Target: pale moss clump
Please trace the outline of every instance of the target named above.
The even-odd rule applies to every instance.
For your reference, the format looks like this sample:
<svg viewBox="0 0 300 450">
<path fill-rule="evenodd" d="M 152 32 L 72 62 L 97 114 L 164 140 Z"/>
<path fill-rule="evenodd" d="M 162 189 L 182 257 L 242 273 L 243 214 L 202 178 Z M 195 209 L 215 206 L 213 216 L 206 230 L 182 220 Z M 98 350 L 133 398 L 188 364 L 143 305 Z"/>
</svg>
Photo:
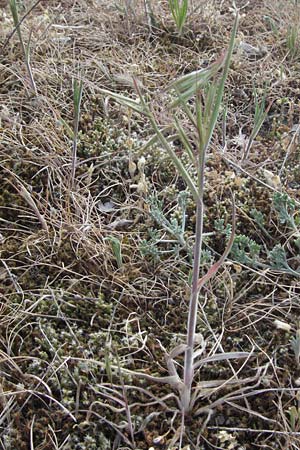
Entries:
<svg viewBox="0 0 300 450">
<path fill-rule="evenodd" d="M 95 354 L 100 353 L 98 352 L 103 351 L 103 349 L 107 340 L 107 332 L 105 331 L 100 331 L 98 332 L 90 333 L 88 342 L 87 344 L 90 351 L 91 352 Z"/>
<path fill-rule="evenodd" d="M 87 433 L 84 437 L 78 437 L 75 433 L 70 436 L 70 439 L 66 445 L 62 450 L 106 450 L 111 448 L 111 442 L 105 436 L 102 432 L 96 432 L 96 438 Z"/>
<path fill-rule="evenodd" d="M 119 126 L 117 126 L 108 120 L 100 117 L 95 120 L 91 126 L 91 128 L 86 131 L 80 131 L 78 135 L 78 156 L 89 158 L 95 156 L 102 156 L 107 155 L 124 150 L 138 148 L 140 143 L 137 137 L 136 133 L 131 133 L 130 140 L 126 130 Z"/>
</svg>

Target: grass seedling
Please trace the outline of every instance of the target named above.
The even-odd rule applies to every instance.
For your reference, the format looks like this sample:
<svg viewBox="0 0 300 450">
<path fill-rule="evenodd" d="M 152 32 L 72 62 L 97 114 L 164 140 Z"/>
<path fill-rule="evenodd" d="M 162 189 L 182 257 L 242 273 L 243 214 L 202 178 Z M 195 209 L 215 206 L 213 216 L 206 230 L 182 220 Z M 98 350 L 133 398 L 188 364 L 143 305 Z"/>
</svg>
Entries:
<svg viewBox="0 0 300 450">
<path fill-rule="evenodd" d="M 267 116 L 269 111 L 272 104 L 271 101 L 267 107 L 265 106 L 266 100 L 266 91 L 264 91 L 261 101 L 258 100 L 257 92 L 254 93 L 255 101 L 254 124 L 254 125 L 246 146 L 245 147 L 243 157 L 243 161 L 247 160 L 252 146 L 254 141 L 260 130 Z"/>
<path fill-rule="evenodd" d="M 123 264 L 122 260 L 121 243 L 119 239 L 113 236 L 110 236 L 106 239 L 110 241 L 113 253 L 117 263 L 117 265 L 119 269 L 122 268 Z"/>
<path fill-rule="evenodd" d="M 300 409 L 299 407 L 291 406 L 288 411 L 290 426 L 292 432 L 297 432 L 299 428 L 300 418 Z"/>
<path fill-rule="evenodd" d="M 185 23 L 187 18 L 188 8 L 188 0 L 168 0 L 170 10 L 176 25 L 179 34 L 181 34 Z"/>
<path fill-rule="evenodd" d="M 288 50 L 289 55 L 293 60 L 299 53 L 299 34 L 298 27 L 294 26 L 290 26 L 288 29 L 286 39 L 286 43 Z"/>
<path fill-rule="evenodd" d="M 26 67 L 31 88 L 35 96 L 36 95 L 37 97 L 37 90 L 32 71 L 30 63 L 30 43 L 31 33 L 28 40 L 27 46 L 25 46 L 22 35 L 20 26 L 21 22 L 20 23 L 18 12 L 18 8 L 16 0 L 10 0 L 9 3 L 10 8 L 13 19 L 14 25 L 17 32 L 22 51 L 22 52 L 24 56 L 24 60 Z"/>
<path fill-rule="evenodd" d="M 296 335 L 292 338 L 290 342 L 293 350 L 297 366 L 298 368 L 300 365 L 300 332 L 299 328 L 296 332 Z"/>
<path fill-rule="evenodd" d="M 83 89 L 83 85 L 82 81 L 78 82 L 75 78 L 73 81 L 73 93 L 74 115 L 73 138 L 72 158 L 71 173 L 71 190 L 74 185 L 76 168 L 77 158 L 77 153 L 78 133 L 80 114 L 80 109 Z"/>
</svg>

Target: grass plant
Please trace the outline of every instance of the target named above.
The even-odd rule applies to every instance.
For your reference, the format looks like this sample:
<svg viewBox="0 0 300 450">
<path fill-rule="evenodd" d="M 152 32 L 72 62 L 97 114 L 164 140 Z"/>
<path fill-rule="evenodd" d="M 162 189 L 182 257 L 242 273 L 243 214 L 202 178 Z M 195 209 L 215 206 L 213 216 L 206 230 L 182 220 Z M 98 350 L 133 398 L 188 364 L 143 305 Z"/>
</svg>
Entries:
<svg viewBox="0 0 300 450">
<path fill-rule="evenodd" d="M 264 90 L 263 95 L 261 101 L 258 100 L 257 92 L 254 93 L 255 101 L 254 122 L 252 130 L 247 143 L 244 150 L 243 160 L 247 160 L 249 156 L 250 151 L 254 141 L 260 130 L 267 117 L 269 111 L 272 105 L 271 101 L 267 107 L 265 106 L 266 99 L 266 90 Z"/>
<path fill-rule="evenodd" d="M 196 207 L 196 226 L 193 259 L 192 283 L 189 304 L 186 344 L 173 349 L 168 358 L 168 365 L 169 377 L 164 381 L 178 388 L 180 406 L 183 416 L 191 412 L 196 401 L 192 393 L 192 387 L 195 370 L 198 366 L 196 360 L 199 352 L 195 351 L 196 331 L 198 312 L 199 293 L 204 284 L 216 273 L 228 255 L 234 240 L 235 228 L 235 209 L 233 205 L 233 223 L 231 235 L 223 255 L 215 264 L 211 266 L 206 275 L 200 277 L 200 262 L 202 249 L 204 212 L 203 205 L 205 166 L 206 155 L 216 124 L 221 106 L 225 83 L 228 73 L 238 25 L 238 16 L 237 14 L 234 24 L 227 53 L 214 66 L 183 77 L 172 83 L 171 88 L 175 91 L 177 99 L 172 103 L 172 108 L 179 106 L 194 127 L 196 135 L 195 152 L 189 137 L 178 119 L 174 116 L 174 123 L 189 159 L 196 171 L 196 180 L 190 174 L 190 165 L 186 165 L 178 156 L 164 135 L 141 91 L 137 83 L 135 84 L 139 99 L 136 101 L 108 91 L 101 91 L 120 103 L 144 115 L 149 121 L 155 134 L 158 144 L 162 146 L 169 156 L 192 194 Z M 183 380 L 179 377 L 173 359 L 184 352 L 184 359 Z M 233 354 L 216 355 L 216 360 L 237 357 L 246 357 L 246 354 Z M 188 104 L 188 100 L 196 93 L 195 111 Z M 223 71 L 220 79 L 216 75 L 217 71 L 223 66 Z M 201 86 L 204 92 L 199 91 Z"/>
<path fill-rule="evenodd" d="M 287 31 L 286 41 L 287 49 L 288 47 L 289 57 L 292 59 L 296 58 L 299 54 L 300 49 L 299 40 L 299 31 L 298 27 L 294 26 L 290 26 Z"/>
<path fill-rule="evenodd" d="M 188 12 L 188 0 L 168 0 L 169 7 L 173 18 L 175 22 L 179 34 L 181 34 L 187 18 Z"/>
</svg>

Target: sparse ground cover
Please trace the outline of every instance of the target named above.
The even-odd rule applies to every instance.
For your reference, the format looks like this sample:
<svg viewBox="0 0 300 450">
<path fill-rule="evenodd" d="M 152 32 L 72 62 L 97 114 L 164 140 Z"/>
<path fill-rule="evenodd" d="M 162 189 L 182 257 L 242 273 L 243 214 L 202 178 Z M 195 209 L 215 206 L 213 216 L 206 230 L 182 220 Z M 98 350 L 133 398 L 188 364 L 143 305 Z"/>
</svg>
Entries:
<svg viewBox="0 0 300 450">
<path fill-rule="evenodd" d="M 137 99 L 133 76 L 174 150 L 194 175 L 178 135 L 170 128 L 169 89 L 171 82 L 185 74 L 211 65 L 227 49 L 235 16 L 232 1 L 191 1 L 186 20 L 178 32 L 167 1 L 148 2 L 138 1 L 40 1 L 24 19 L 18 32 L 11 36 L 15 24 L 28 12 L 35 2 L 19 1 L 17 19 L 4 1 L 0 14 L 0 127 L 1 181 L 0 204 L 1 386 L 0 443 L 2 449 L 195 449 L 298 449 L 300 445 L 300 333 L 299 329 L 300 259 L 300 156 L 299 145 L 300 47 L 299 24 L 300 6 L 297 1 L 236 1 L 241 16 L 217 125 L 206 158 L 204 194 L 204 241 L 200 271 L 204 275 L 223 252 L 232 230 L 232 192 L 235 196 L 236 214 L 235 240 L 226 262 L 201 290 L 195 347 L 200 357 L 193 384 L 196 399 L 183 424 L 177 392 L 172 385 L 152 380 L 168 376 L 168 355 L 178 345 L 185 344 L 195 229 L 195 201 L 162 145 L 146 145 L 154 133 L 145 117 L 119 104 L 103 93 L 103 89 Z M 193 136 L 193 128 L 183 115 L 179 117 L 187 134 Z M 178 372 L 182 376 L 183 354 L 174 355 Z M 223 356 L 234 352 L 248 356 L 230 359 Z"/>
</svg>

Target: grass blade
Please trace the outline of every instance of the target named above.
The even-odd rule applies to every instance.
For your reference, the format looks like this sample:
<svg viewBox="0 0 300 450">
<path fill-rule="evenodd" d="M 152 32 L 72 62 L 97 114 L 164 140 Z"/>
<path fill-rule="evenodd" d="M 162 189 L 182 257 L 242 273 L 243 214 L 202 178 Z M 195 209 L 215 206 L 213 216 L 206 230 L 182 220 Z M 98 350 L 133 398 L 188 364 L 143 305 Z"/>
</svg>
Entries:
<svg viewBox="0 0 300 450">
<path fill-rule="evenodd" d="M 80 109 L 82 97 L 83 89 L 83 81 L 78 82 L 77 80 L 73 80 L 73 94 L 74 116 L 73 142 L 72 154 L 71 173 L 71 189 L 73 188 L 75 180 L 76 167 L 77 163 L 77 151 L 78 137 L 78 133 L 80 114 Z"/>
</svg>

